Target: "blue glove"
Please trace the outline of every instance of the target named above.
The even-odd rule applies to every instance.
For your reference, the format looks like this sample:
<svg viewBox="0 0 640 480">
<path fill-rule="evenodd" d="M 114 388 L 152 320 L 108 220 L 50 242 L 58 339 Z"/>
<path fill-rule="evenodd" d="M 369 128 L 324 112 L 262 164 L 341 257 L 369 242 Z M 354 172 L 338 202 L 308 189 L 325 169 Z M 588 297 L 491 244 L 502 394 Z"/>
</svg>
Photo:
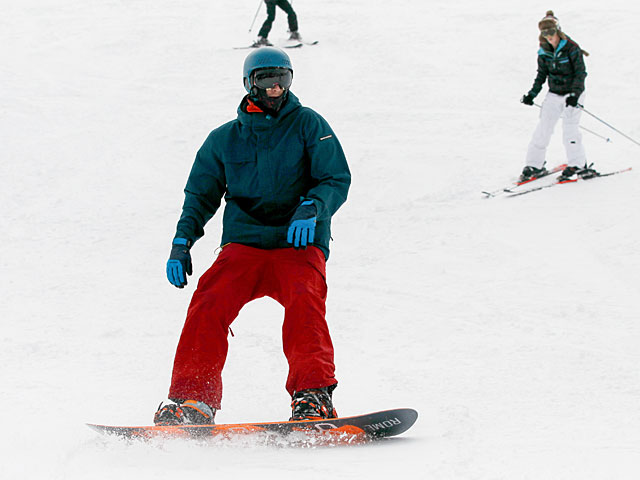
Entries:
<svg viewBox="0 0 640 480">
<path fill-rule="evenodd" d="M 169 282 L 179 288 L 183 288 L 187 283 L 186 275 L 192 275 L 192 265 L 191 256 L 189 251 L 192 244 L 189 240 L 182 238 L 174 238 L 171 251 L 166 269 Z"/>
<path fill-rule="evenodd" d="M 305 248 L 309 245 L 313 244 L 315 231 L 317 211 L 315 205 L 312 200 L 305 200 L 297 208 L 290 222 L 287 234 L 287 242 L 292 243 L 295 248 Z"/>
</svg>

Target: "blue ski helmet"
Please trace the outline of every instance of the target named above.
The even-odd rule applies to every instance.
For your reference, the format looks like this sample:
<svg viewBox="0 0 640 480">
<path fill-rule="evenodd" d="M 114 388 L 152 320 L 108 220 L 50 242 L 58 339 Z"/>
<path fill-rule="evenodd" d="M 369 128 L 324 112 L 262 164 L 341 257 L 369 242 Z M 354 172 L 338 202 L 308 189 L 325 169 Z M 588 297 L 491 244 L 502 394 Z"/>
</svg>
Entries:
<svg viewBox="0 0 640 480">
<path fill-rule="evenodd" d="M 248 93 L 251 89 L 251 75 L 256 70 L 264 68 L 284 68 L 288 69 L 293 73 L 292 65 L 289 56 L 283 51 L 274 47 L 260 47 L 248 55 L 244 61 L 243 74 L 243 84 Z"/>
</svg>

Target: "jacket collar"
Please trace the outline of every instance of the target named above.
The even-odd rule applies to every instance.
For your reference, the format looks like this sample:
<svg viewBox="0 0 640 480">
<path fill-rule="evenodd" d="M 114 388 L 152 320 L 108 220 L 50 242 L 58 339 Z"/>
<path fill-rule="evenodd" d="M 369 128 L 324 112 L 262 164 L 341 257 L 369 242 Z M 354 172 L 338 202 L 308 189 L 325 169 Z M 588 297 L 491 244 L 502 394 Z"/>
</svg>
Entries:
<svg viewBox="0 0 640 480">
<path fill-rule="evenodd" d="M 279 112 L 277 116 L 274 117 L 263 112 L 249 100 L 248 95 L 244 97 L 240 105 L 237 110 L 238 115 L 237 118 L 241 124 L 254 127 L 261 127 L 265 128 L 275 125 L 292 112 L 301 107 L 299 99 L 289 90 L 287 101 Z"/>
<path fill-rule="evenodd" d="M 543 55 L 550 56 L 554 57 L 558 55 L 562 49 L 568 42 L 569 41 L 565 38 L 560 41 L 557 48 L 556 47 L 555 51 L 550 51 L 546 50 L 541 47 L 540 48 L 538 52 L 539 55 Z"/>
</svg>

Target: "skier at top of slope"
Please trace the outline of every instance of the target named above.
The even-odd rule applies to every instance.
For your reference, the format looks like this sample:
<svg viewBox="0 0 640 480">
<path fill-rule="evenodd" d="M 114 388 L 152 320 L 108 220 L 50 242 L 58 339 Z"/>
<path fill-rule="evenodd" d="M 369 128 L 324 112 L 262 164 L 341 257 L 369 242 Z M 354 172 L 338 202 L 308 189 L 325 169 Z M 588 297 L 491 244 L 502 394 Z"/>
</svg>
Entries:
<svg viewBox="0 0 640 480">
<path fill-rule="evenodd" d="M 259 47 L 262 46 L 269 46 L 273 45 L 269 42 L 268 37 L 275 19 L 276 11 L 276 6 L 282 9 L 287 15 L 287 17 L 290 35 L 289 40 L 302 40 L 298 31 L 298 23 L 296 14 L 288 0 L 265 0 L 267 12 L 267 16 L 258 34 L 258 39 L 254 42 L 253 46 Z"/>
<path fill-rule="evenodd" d="M 555 125 L 561 116 L 563 119 L 563 138 L 567 159 L 567 166 L 559 177 L 561 181 L 570 179 L 575 174 L 590 175 L 595 172 L 588 167 L 579 126 L 582 109 L 578 107 L 584 103 L 585 79 L 587 74 L 583 56 L 589 53 L 582 51 L 579 45 L 562 31 L 558 20 L 551 10 L 537 23 L 540 31 L 537 75 L 529 92 L 522 97 L 521 102 L 527 105 L 534 105 L 534 100 L 548 79 L 549 90 L 542 104 L 539 122 L 528 147 L 525 166 L 520 177 L 521 182 L 547 172 L 544 167 L 546 153 Z"/>
<path fill-rule="evenodd" d="M 221 374 L 227 355 L 230 326 L 244 305 L 254 299 L 269 295 L 284 306 L 283 347 L 289 366 L 286 388 L 292 398 L 292 420 L 336 417 L 331 395 L 336 385 L 333 346 L 325 317 L 327 292 L 325 265 L 329 252 L 331 218 L 346 199 L 350 183 L 350 173 L 341 145 L 327 122 L 312 109 L 302 106 L 290 89 L 294 72 L 289 57 L 278 48 L 264 47 L 252 52 L 245 59 L 243 81 L 248 93 L 239 105 L 237 118 L 212 131 L 198 152 L 185 188 L 185 199 L 167 266 L 168 280 L 177 287 L 183 288 L 192 272 L 190 249 L 194 242 L 204 235 L 204 226 L 214 215 L 225 197 L 221 253 L 200 279 L 191 301 L 176 353 L 168 398 L 174 403 L 159 407 L 154 419 L 156 424 L 212 424 L 217 410 L 221 408 L 222 386 Z"/>
</svg>

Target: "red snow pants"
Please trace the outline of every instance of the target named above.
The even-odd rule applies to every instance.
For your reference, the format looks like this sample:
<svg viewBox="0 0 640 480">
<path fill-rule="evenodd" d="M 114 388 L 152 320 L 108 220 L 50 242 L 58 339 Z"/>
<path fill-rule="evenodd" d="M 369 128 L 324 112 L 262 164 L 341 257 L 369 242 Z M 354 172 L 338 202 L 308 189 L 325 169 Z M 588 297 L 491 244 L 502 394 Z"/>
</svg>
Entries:
<svg viewBox="0 0 640 480">
<path fill-rule="evenodd" d="M 215 262 L 200 279 L 189 306 L 186 320 L 177 348 L 168 398 L 202 401 L 217 409 L 221 408 L 222 386 L 221 373 L 227 357 L 229 328 L 243 306 L 252 300 L 266 296 L 273 298 L 285 308 L 285 314 L 282 329 L 283 349 L 289 365 L 286 388 L 289 393 L 310 388 L 318 388 L 336 384 L 333 346 L 325 317 L 327 288 L 325 278 L 325 259 L 321 250 L 315 247 L 299 250 L 292 248 L 266 250 L 233 243 L 224 247 Z"/>
</svg>

